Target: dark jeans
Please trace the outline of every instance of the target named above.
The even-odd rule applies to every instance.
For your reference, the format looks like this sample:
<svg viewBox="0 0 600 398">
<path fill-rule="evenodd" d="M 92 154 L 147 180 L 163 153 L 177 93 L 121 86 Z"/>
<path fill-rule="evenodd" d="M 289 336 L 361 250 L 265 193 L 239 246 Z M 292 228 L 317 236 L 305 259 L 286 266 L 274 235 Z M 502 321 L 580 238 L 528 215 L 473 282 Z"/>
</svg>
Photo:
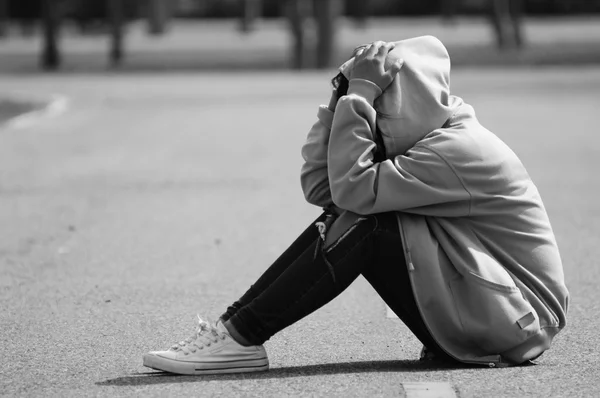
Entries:
<svg viewBox="0 0 600 398">
<path fill-rule="evenodd" d="M 312 223 L 296 240 L 265 272 L 240 299 L 231 305 L 221 317 L 223 321 L 229 320 L 241 335 L 253 344 L 260 345 L 281 330 L 301 319 L 332 300 L 350 285 L 359 275 L 363 275 L 387 304 L 429 350 L 439 355 L 443 355 L 440 348 L 432 338 L 423 322 L 415 301 L 404 258 L 397 219 L 395 213 L 383 213 L 362 217 L 335 242 L 325 249 L 317 228 Z M 315 222 L 324 221 L 327 216 L 324 212 Z"/>
</svg>

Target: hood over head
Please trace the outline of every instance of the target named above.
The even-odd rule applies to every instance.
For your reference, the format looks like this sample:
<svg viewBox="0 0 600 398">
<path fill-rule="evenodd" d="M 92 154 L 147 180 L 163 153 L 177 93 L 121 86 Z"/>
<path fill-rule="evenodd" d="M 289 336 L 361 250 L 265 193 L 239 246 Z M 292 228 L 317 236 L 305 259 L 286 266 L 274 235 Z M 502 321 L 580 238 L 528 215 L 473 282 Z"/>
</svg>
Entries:
<svg viewBox="0 0 600 398">
<path fill-rule="evenodd" d="M 393 81 L 375 101 L 374 107 L 377 112 L 376 122 L 380 130 L 388 157 L 396 156 L 404 153 L 430 132 L 441 127 L 455 111 L 458 105 L 450 94 L 450 58 L 444 45 L 434 36 L 423 36 L 395 42 L 395 47 L 388 55 L 385 61 L 386 70 L 399 59 L 403 59 L 404 63 L 399 73 Z M 340 71 L 347 77 L 354 64 L 354 56 L 340 67 Z"/>
</svg>

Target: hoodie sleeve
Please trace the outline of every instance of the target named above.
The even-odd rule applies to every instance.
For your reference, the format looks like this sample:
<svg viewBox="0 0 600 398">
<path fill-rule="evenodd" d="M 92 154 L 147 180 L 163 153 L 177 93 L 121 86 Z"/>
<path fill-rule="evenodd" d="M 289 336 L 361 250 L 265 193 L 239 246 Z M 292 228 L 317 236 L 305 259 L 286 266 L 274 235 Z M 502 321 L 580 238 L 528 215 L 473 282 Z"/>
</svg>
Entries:
<svg viewBox="0 0 600 398">
<path fill-rule="evenodd" d="M 438 152 L 420 142 L 404 154 L 380 163 L 374 163 L 373 155 L 376 144 L 372 133 L 375 129 L 376 112 L 372 103 L 372 93 L 365 92 L 364 87 L 349 90 L 349 95 L 342 97 L 337 105 L 332 127 L 328 151 L 328 171 L 333 202 L 340 208 L 362 214 L 369 214 L 390 211 L 400 211 L 433 216 L 461 216 L 468 215 L 470 210 L 470 195 L 453 169 Z"/>
<path fill-rule="evenodd" d="M 327 154 L 331 127 L 334 113 L 324 105 L 320 105 L 317 115 L 318 119 L 309 132 L 306 141 L 301 150 L 302 155 L 305 162 L 302 167 L 301 172 L 301 184 L 306 200 L 311 204 L 322 207 L 327 207 L 333 204 L 329 184 Z"/>
</svg>

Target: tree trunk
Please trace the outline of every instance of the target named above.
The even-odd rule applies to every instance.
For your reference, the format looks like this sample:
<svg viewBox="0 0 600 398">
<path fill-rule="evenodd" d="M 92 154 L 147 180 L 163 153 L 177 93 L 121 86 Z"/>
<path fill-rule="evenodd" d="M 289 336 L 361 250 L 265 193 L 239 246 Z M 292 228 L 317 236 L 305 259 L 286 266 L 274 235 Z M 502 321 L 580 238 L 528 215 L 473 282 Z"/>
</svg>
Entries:
<svg viewBox="0 0 600 398">
<path fill-rule="evenodd" d="M 506 30 L 508 19 L 510 18 L 508 5 L 507 2 L 509 0 L 491 0 L 490 6 L 491 10 L 490 16 L 496 39 L 496 42 L 499 49 L 503 49 L 506 48 L 507 42 L 507 34 Z"/>
<path fill-rule="evenodd" d="M 168 20 L 170 15 L 169 0 L 148 0 L 148 30 L 149 34 L 154 35 L 161 35 L 165 33 L 167 25 Z"/>
<path fill-rule="evenodd" d="M 60 2 L 51 0 L 42 0 L 42 20 L 44 41 L 41 59 L 41 65 L 44 70 L 55 70 L 59 68 L 61 60 L 58 44 L 58 39 L 60 23 Z"/>
<path fill-rule="evenodd" d="M 457 7 L 457 0 L 442 0 L 441 8 L 443 21 L 447 24 L 453 24 L 455 23 Z"/>
<path fill-rule="evenodd" d="M 339 12 L 340 4 L 338 0 L 316 0 L 314 3 L 314 11 L 317 23 L 317 46 L 316 50 L 317 68 L 322 69 L 330 67 L 335 58 L 337 18 Z"/>
<path fill-rule="evenodd" d="M 121 64 L 123 57 L 123 35 L 124 15 L 123 4 L 122 0 L 108 0 L 108 16 L 110 27 L 111 38 L 110 43 L 110 54 L 109 56 L 110 62 L 113 67 L 118 66 Z"/>
<path fill-rule="evenodd" d="M 240 28 L 244 33 L 248 33 L 253 30 L 256 20 L 260 17 L 262 8 L 262 0 L 242 0 L 242 12 L 240 24 Z"/>
<path fill-rule="evenodd" d="M 304 0 L 287 0 L 286 5 L 286 13 L 290 28 L 292 37 L 291 63 L 293 69 L 303 69 L 306 65 L 306 50 L 305 52 L 306 42 L 305 31 L 304 27 L 306 16 L 306 5 Z"/>
<path fill-rule="evenodd" d="M 523 26 L 523 0 L 512 0 L 510 5 L 513 22 L 514 37 L 516 48 L 522 48 L 525 43 L 522 26 Z"/>
<path fill-rule="evenodd" d="M 0 37 L 4 37 L 8 35 L 8 0 L 0 0 Z"/>
<path fill-rule="evenodd" d="M 354 21 L 357 27 L 361 28 L 365 28 L 367 24 L 368 10 L 369 2 L 365 0 L 348 0 L 346 9 L 347 13 Z"/>
<path fill-rule="evenodd" d="M 491 4 L 491 21 L 496 37 L 497 44 L 500 49 L 517 48 L 522 47 L 524 41 L 522 31 L 522 0 L 493 0 Z"/>
</svg>

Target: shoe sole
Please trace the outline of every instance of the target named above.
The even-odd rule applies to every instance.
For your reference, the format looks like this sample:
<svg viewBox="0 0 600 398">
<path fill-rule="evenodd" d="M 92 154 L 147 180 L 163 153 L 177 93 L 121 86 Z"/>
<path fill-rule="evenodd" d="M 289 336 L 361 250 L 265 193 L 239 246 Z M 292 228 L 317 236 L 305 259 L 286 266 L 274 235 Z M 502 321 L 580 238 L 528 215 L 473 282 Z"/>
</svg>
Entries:
<svg viewBox="0 0 600 398">
<path fill-rule="evenodd" d="M 173 373 L 187 375 L 201 375 L 220 374 L 257 372 L 269 370 L 269 363 L 267 357 L 252 359 L 217 362 L 198 362 L 180 361 L 166 358 L 152 354 L 145 354 L 143 357 L 143 365 L 153 369 Z"/>
</svg>

